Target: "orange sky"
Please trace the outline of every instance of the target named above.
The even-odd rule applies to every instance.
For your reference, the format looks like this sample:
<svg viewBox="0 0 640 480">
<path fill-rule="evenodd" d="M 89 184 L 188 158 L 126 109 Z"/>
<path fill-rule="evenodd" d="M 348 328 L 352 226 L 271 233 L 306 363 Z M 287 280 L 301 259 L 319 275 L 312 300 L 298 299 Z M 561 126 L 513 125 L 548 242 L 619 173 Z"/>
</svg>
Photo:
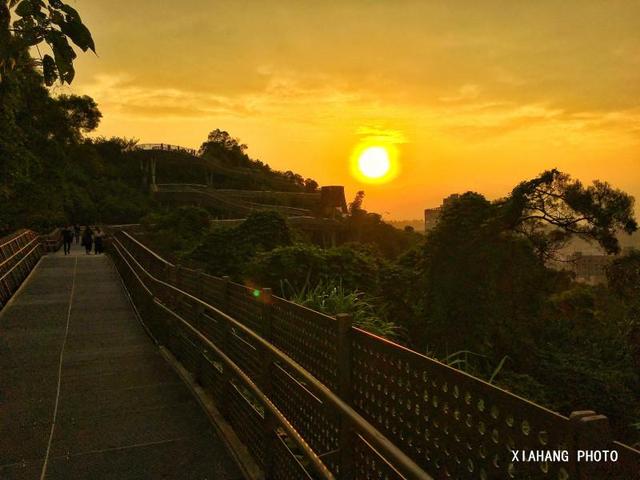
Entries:
<svg viewBox="0 0 640 480">
<path fill-rule="evenodd" d="M 366 190 L 365 208 L 383 213 L 386 218 L 421 218 L 423 208 L 435 206 L 449 193 L 476 190 L 491 198 L 506 194 L 516 183 L 555 166 L 587 182 L 602 178 L 640 198 L 640 3 L 636 1 L 437 1 L 372 0 L 218 1 L 84 0 L 73 2 L 94 35 L 99 57 L 83 54 L 77 62 L 77 77 L 71 87 L 56 87 L 60 91 L 94 96 L 105 116 L 97 133 L 138 138 L 142 142 L 163 142 L 198 147 L 211 129 L 223 128 L 249 145 L 249 154 L 281 170 L 290 169 L 326 184 L 345 184 L 349 198 L 359 189 Z M 381 185 L 360 184 L 351 174 L 348 161 L 355 144 L 370 135 L 393 139 L 399 150 L 400 171 L 392 182 Z"/>
</svg>

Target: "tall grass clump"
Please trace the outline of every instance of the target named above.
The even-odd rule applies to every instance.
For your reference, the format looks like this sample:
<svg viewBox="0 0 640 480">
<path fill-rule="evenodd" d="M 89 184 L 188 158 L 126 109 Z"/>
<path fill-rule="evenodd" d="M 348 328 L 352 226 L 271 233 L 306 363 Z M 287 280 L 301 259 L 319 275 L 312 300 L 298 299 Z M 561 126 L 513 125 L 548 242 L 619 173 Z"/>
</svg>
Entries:
<svg viewBox="0 0 640 480">
<path fill-rule="evenodd" d="M 281 283 L 281 291 L 293 302 L 329 315 L 344 314 L 351 315 L 354 325 L 373 334 L 393 340 L 399 336 L 400 330 L 396 324 L 377 313 L 376 309 L 371 301 L 364 292 L 344 288 L 341 281 L 321 281 L 313 286 L 307 281 L 301 288 L 296 288 L 286 280 Z"/>
</svg>

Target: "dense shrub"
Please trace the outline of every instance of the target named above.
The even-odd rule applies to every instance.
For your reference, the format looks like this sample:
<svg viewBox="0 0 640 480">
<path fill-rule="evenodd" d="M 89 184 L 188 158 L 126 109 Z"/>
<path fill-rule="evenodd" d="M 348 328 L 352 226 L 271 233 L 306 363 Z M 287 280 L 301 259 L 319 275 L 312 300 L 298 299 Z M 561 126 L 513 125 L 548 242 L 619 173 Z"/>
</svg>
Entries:
<svg viewBox="0 0 640 480">
<path fill-rule="evenodd" d="M 266 252 L 283 245 L 291 245 L 291 234 L 284 218 L 277 213 L 268 211 L 251 214 L 243 223 L 236 227 L 217 227 L 204 236 L 196 247 L 184 257 L 189 261 L 198 263 L 203 266 L 207 272 L 217 275 L 229 275 L 239 279 L 253 258 L 261 252 Z"/>
<path fill-rule="evenodd" d="M 282 281 L 285 280 L 296 289 L 301 289 L 308 285 L 317 285 L 325 282 L 338 283 L 348 290 L 358 290 L 373 293 L 377 292 L 379 271 L 384 263 L 372 250 L 355 245 L 346 245 L 329 249 L 322 249 L 314 245 L 298 243 L 294 245 L 279 247 L 257 256 L 252 264 L 247 266 L 246 276 L 256 283 L 280 290 Z"/>
</svg>

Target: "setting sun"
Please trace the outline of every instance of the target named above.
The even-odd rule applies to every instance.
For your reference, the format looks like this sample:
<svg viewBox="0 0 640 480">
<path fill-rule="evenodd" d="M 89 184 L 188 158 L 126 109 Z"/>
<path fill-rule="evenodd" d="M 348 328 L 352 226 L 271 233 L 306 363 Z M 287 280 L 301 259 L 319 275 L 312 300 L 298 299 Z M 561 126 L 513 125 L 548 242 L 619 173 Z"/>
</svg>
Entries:
<svg viewBox="0 0 640 480">
<path fill-rule="evenodd" d="M 390 168 L 390 163 L 388 151 L 384 147 L 376 146 L 366 148 L 360 155 L 358 161 L 358 167 L 361 173 L 366 177 L 374 179 L 379 179 L 388 173 Z"/>
<path fill-rule="evenodd" d="M 396 177 L 399 169 L 398 160 L 398 149 L 394 143 L 395 139 L 390 139 L 386 136 L 377 135 L 362 139 L 354 149 L 351 156 L 351 168 L 353 176 L 362 183 L 375 184 L 387 183 Z"/>
</svg>

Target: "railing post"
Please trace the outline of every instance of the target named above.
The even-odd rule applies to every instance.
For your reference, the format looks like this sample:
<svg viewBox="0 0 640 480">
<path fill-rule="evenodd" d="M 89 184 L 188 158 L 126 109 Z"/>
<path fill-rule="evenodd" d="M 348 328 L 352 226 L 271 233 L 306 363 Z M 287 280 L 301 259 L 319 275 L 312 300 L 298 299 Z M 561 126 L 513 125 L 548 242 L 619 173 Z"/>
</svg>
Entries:
<svg viewBox="0 0 640 480">
<path fill-rule="evenodd" d="M 264 470 L 265 478 L 271 478 L 273 473 L 273 463 L 275 435 L 275 431 L 277 423 L 271 412 L 267 408 L 264 411 L 263 430 L 264 450 Z M 271 312 L 272 292 L 270 288 L 263 288 L 261 294 L 262 305 L 263 331 L 263 335 L 266 340 L 271 343 L 272 337 L 272 317 Z M 261 387 L 266 397 L 272 400 L 272 369 L 273 359 L 269 350 L 265 347 L 263 353 L 263 366 L 261 374 Z"/>
<path fill-rule="evenodd" d="M 262 308 L 262 315 L 263 319 L 262 332 L 263 337 L 268 341 L 271 342 L 273 333 L 273 329 L 271 312 L 272 296 L 272 292 L 271 288 L 262 288 L 261 292 Z"/>
<path fill-rule="evenodd" d="M 231 390 L 231 382 L 232 378 L 230 369 L 227 365 L 223 365 L 223 375 L 222 390 L 220 393 L 220 410 L 223 416 L 227 418 L 229 417 L 229 406 Z M 231 330 L 231 326 L 227 320 L 221 318 L 222 322 L 222 341 L 220 347 L 223 352 L 228 355 L 232 332 Z M 223 276 L 224 284 L 223 306 L 222 310 L 226 313 L 228 310 L 229 299 L 230 279 L 228 276 Z"/>
<path fill-rule="evenodd" d="M 203 374 L 206 362 L 206 357 L 207 349 L 203 348 L 196 365 L 195 380 L 202 385 Z M 205 309 L 202 303 L 198 302 L 195 307 L 195 326 L 201 331 L 204 323 L 204 315 Z M 200 268 L 194 272 L 196 272 L 197 285 L 194 294 L 198 299 L 202 300 L 204 290 L 203 281 L 203 277 L 204 273 Z"/>
<path fill-rule="evenodd" d="M 175 265 L 173 280 L 172 283 L 176 288 L 180 288 L 181 279 L 182 273 L 181 271 L 182 267 L 179 263 Z M 179 293 L 174 289 L 172 299 L 174 308 L 178 306 L 179 302 Z"/>
<path fill-rule="evenodd" d="M 351 404 L 351 363 L 352 317 L 347 314 L 336 314 L 338 339 L 337 340 L 337 384 L 339 397 L 348 404 Z M 349 420 L 345 415 L 341 415 L 340 421 L 339 444 L 339 478 L 344 479 L 350 479 L 354 478 L 355 469 L 354 458 L 354 438 L 352 425 Z"/>
<path fill-rule="evenodd" d="M 223 308 L 222 310 L 226 313 L 228 312 L 229 304 L 229 299 L 230 285 L 231 281 L 229 276 L 223 276 L 222 279 L 224 281 L 223 292 Z"/>
<path fill-rule="evenodd" d="M 606 416 L 597 414 L 593 411 L 576 411 L 571 413 L 570 418 L 574 433 L 574 440 L 575 456 L 580 451 L 610 450 L 612 443 L 612 436 L 609 422 Z M 596 462 L 583 458 L 580 459 L 574 458 L 577 477 L 578 480 L 588 480 L 596 478 L 613 478 L 613 462 L 608 461 Z"/>
</svg>

